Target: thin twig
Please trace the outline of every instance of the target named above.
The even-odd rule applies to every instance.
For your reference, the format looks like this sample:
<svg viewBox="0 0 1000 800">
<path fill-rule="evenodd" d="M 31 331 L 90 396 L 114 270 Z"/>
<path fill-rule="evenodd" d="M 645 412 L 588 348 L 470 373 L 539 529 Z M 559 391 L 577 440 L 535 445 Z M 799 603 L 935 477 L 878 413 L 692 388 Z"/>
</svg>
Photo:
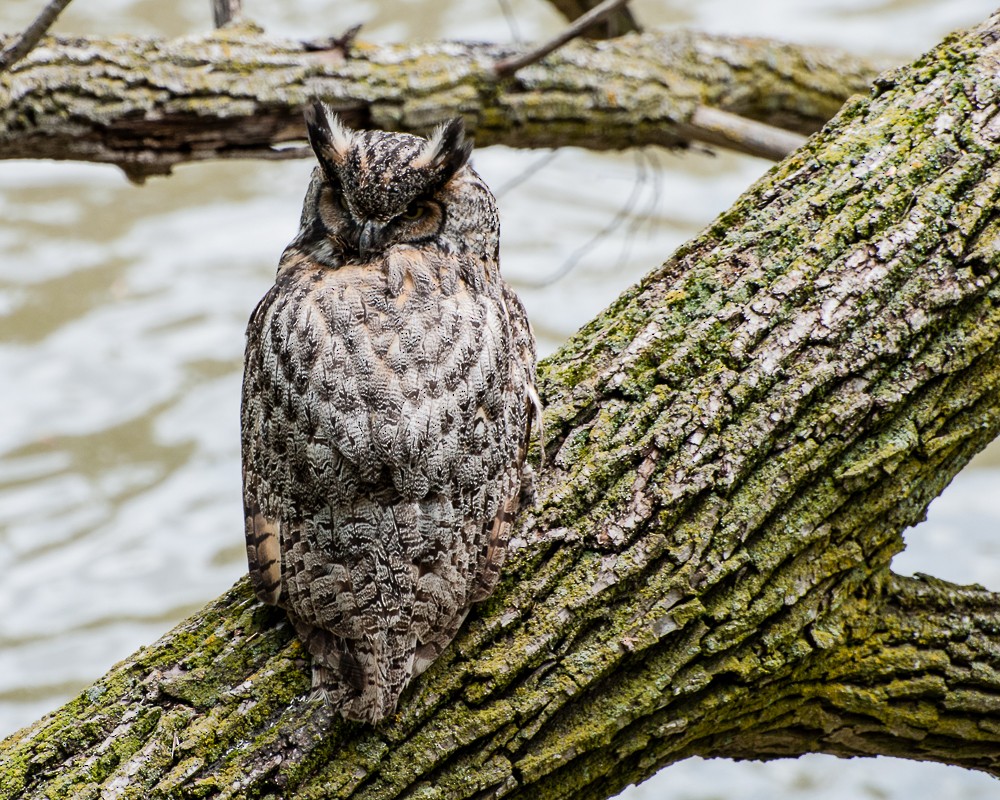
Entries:
<svg viewBox="0 0 1000 800">
<path fill-rule="evenodd" d="M 242 0 L 212 0 L 213 15 L 215 27 L 220 28 L 234 20 L 238 19 L 242 14 Z"/>
<path fill-rule="evenodd" d="M 543 277 L 536 279 L 518 280 L 519 285 L 532 288 L 543 288 L 555 283 L 573 271 L 580 261 L 594 250 L 594 246 L 616 231 L 632 214 L 645 188 L 647 177 L 645 165 L 637 161 L 637 176 L 629 196 L 624 203 L 607 223 L 580 246 L 553 272 Z"/>
<path fill-rule="evenodd" d="M 635 214 L 625 227 L 620 254 L 614 271 L 621 271 L 627 266 L 632 250 L 633 244 L 643 226 L 648 224 L 652 229 L 653 225 L 653 214 L 659 206 L 662 193 L 662 168 L 652 148 L 645 148 L 636 151 L 636 166 L 637 180 L 644 184 L 648 182 L 651 188 L 650 197 L 643 210 Z"/>
<path fill-rule="evenodd" d="M 71 0 L 51 0 L 34 21 L 29 25 L 27 29 L 0 53 L 0 72 L 4 71 L 28 54 L 37 44 Z"/>
<path fill-rule="evenodd" d="M 494 190 L 494 195 L 499 199 L 515 188 L 531 178 L 535 175 L 543 168 L 552 162 L 559 154 L 559 150 L 554 149 L 533 162 L 518 174 Z"/>
<path fill-rule="evenodd" d="M 607 39 L 614 38 L 629 32 L 641 32 L 641 28 L 629 7 L 623 7 L 610 16 L 600 25 L 594 25 L 584 33 L 585 37 L 592 39 Z M 556 8 L 569 23 L 584 14 L 597 4 L 598 0 L 549 0 L 550 4 Z"/>
<path fill-rule="evenodd" d="M 345 59 L 349 57 L 350 50 L 363 24 L 358 24 L 349 28 L 341 35 L 312 40 L 301 40 L 302 45 L 307 52 L 324 52 L 335 51 Z"/>
<path fill-rule="evenodd" d="M 497 77 L 508 77 L 523 67 L 540 60 L 596 23 L 599 22 L 619 8 L 627 4 L 628 0 L 605 0 L 576 20 L 557 36 L 530 52 L 500 60 L 493 65 L 493 69 Z"/>
<path fill-rule="evenodd" d="M 692 115 L 689 123 L 682 132 L 692 139 L 775 161 L 779 161 L 803 145 L 808 137 L 715 108 L 700 105 Z"/>
<path fill-rule="evenodd" d="M 520 44 L 523 40 L 519 27 L 516 15 L 512 9 L 510 0 L 497 0 L 500 6 L 507 23 L 514 42 Z"/>
</svg>

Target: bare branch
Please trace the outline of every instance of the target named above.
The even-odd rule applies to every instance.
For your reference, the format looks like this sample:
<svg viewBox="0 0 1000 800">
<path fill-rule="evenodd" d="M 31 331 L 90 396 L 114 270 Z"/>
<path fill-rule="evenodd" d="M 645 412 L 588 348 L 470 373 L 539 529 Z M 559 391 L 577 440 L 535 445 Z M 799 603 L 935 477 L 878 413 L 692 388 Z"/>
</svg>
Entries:
<svg viewBox="0 0 1000 800">
<path fill-rule="evenodd" d="M 587 29 L 627 4 L 628 0 L 605 0 L 576 20 L 558 35 L 540 46 L 524 54 L 501 60 L 494 65 L 494 71 L 498 77 L 508 77 L 523 67 L 536 62 L 571 40 L 579 36 Z"/>
<path fill-rule="evenodd" d="M 694 112 L 689 123 L 690 135 L 692 139 L 775 161 L 780 161 L 807 141 L 805 136 L 707 106 L 699 106 Z"/>
<path fill-rule="evenodd" d="M 242 0 L 212 0 L 214 23 L 216 28 L 220 28 L 234 20 L 238 20 L 242 14 Z"/>
<path fill-rule="evenodd" d="M 498 0 L 501 10 L 506 21 L 512 37 L 515 42 L 522 43 L 524 40 L 519 27 L 516 16 L 509 0 Z"/>
<path fill-rule="evenodd" d="M 71 0 L 52 0 L 29 26 L 27 29 L 0 53 L 0 72 L 4 71 L 28 54 L 37 44 Z"/>
<path fill-rule="evenodd" d="M 631 193 L 610 220 L 577 248 L 570 255 L 560 266 L 551 273 L 537 278 L 521 278 L 519 285 L 540 288 L 552 285 L 572 272 L 585 256 L 594 253 L 594 246 L 620 228 L 633 213 L 645 188 L 646 179 L 645 166 L 641 158 L 637 158 L 638 173 L 633 183 Z M 560 152 L 555 149 L 554 154 Z"/>
<path fill-rule="evenodd" d="M 598 39 L 613 38 L 631 32 L 639 32 L 643 30 L 628 7 L 623 7 L 605 19 L 602 25 L 592 25 L 587 31 L 582 34 L 585 38 Z M 550 0 L 551 4 L 569 21 L 574 20 L 588 12 L 595 4 L 595 0 Z"/>
<path fill-rule="evenodd" d="M 355 40 L 362 27 L 361 23 L 349 28 L 339 36 L 330 36 L 319 39 L 303 40 L 302 45 L 309 52 L 335 52 L 342 58 L 346 59 Z"/>
</svg>

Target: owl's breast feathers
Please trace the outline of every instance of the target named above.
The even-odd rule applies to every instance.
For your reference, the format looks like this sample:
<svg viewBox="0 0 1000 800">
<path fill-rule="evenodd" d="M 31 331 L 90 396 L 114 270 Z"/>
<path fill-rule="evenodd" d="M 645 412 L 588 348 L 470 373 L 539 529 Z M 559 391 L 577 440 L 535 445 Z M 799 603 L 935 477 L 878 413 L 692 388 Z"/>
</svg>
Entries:
<svg viewBox="0 0 1000 800">
<path fill-rule="evenodd" d="M 336 698 L 346 716 L 376 720 L 393 709 L 403 686 L 451 640 L 472 603 L 488 595 L 496 581 L 519 496 L 533 398 L 534 350 L 522 306 L 500 279 L 470 281 L 438 257 L 428 259 L 409 247 L 376 265 L 323 268 L 292 257 L 250 319 L 243 394 L 244 492 L 250 567 L 258 597 L 286 608 L 328 684 L 318 687 Z"/>
<path fill-rule="evenodd" d="M 402 278 L 394 278 L 390 269 L 348 265 L 336 270 L 301 266 L 284 274 L 255 311 L 248 340 L 245 401 L 260 423 L 261 435 L 275 444 L 276 465 L 286 468 L 276 476 L 283 509 L 290 499 L 305 514 L 335 499 L 390 490 L 410 499 L 455 486 L 455 480 L 470 487 L 494 477 L 516 459 L 522 442 L 530 371 L 515 351 L 518 326 L 510 319 L 511 311 L 499 282 L 476 289 L 459 280 L 448 294 L 439 290 L 440 281 L 431 269 L 409 269 Z M 420 263 L 411 253 L 410 265 Z"/>
</svg>

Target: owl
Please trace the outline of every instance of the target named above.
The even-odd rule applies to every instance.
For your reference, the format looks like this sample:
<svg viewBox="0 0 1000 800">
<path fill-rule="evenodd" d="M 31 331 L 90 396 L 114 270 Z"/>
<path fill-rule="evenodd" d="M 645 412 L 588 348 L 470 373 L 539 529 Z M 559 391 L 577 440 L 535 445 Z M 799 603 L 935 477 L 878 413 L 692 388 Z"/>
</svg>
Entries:
<svg viewBox="0 0 1000 800">
<path fill-rule="evenodd" d="M 275 282 L 252 313 L 247 331 L 241 419 L 246 542 L 251 579 L 258 598 L 284 609 L 312 658 L 312 687 L 346 718 L 374 723 L 395 711 L 401 692 L 452 640 L 472 605 L 492 593 L 504 558 L 511 523 L 529 472 L 524 457 L 538 403 L 535 388 L 535 347 L 523 306 L 498 271 L 498 211 L 491 191 L 468 163 L 471 151 L 460 117 L 443 125 L 428 139 L 405 134 L 350 130 L 326 107 L 318 102 L 305 111 L 309 140 L 318 161 L 307 192 L 297 235 L 281 256 Z"/>
</svg>

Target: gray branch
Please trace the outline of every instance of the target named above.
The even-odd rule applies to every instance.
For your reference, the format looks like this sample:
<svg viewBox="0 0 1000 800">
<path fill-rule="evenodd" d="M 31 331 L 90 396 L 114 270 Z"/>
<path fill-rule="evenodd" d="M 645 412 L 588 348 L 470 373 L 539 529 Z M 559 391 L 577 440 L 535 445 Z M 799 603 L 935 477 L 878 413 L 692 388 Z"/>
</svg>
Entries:
<svg viewBox="0 0 1000 800">
<path fill-rule="evenodd" d="M 242 12 L 242 0 L 212 0 L 213 18 L 215 27 L 220 28 L 232 22 L 240 19 Z"/>
<path fill-rule="evenodd" d="M 494 70 L 498 77 L 508 77 L 527 65 L 535 63 L 573 39 L 581 35 L 589 28 L 627 5 L 628 0 L 605 0 L 591 9 L 575 20 L 554 38 L 523 54 L 499 60 L 494 66 Z"/>
<path fill-rule="evenodd" d="M 517 53 L 509 46 L 468 44 L 370 45 L 316 50 L 297 42 L 271 40 L 245 23 L 194 40 L 60 39 L 15 71 L 0 75 L 0 158 L 74 159 L 117 164 L 135 178 L 166 173 L 177 163 L 230 158 L 287 158 L 305 155 L 305 148 L 286 149 L 305 138 L 301 108 L 314 97 L 322 97 L 352 125 L 425 133 L 441 121 L 461 112 L 478 146 L 500 143 L 518 147 L 578 146 L 603 150 L 649 145 L 682 148 L 699 141 L 773 157 L 780 149 L 753 139 L 720 136 L 717 121 L 708 127 L 698 121 L 709 108 L 795 133 L 811 133 L 827 121 L 850 95 L 866 91 L 882 64 L 837 51 L 742 38 L 734 39 L 682 31 L 627 36 L 608 41 L 575 40 L 499 83 L 492 65 Z"/>
<path fill-rule="evenodd" d="M 592 25 L 583 35 L 589 38 L 602 39 L 614 38 L 632 32 L 640 32 L 641 28 L 631 11 L 626 5 L 615 11 L 613 15 L 604 21 L 604 26 Z M 567 20 L 572 21 L 586 14 L 597 5 L 598 0 L 549 0 L 552 4 Z"/>
<path fill-rule="evenodd" d="M 71 0 L 51 0 L 39 15 L 24 32 L 0 52 L 0 74 L 8 69 L 24 57 L 34 48 L 49 29 L 63 10 L 67 7 Z"/>
</svg>

